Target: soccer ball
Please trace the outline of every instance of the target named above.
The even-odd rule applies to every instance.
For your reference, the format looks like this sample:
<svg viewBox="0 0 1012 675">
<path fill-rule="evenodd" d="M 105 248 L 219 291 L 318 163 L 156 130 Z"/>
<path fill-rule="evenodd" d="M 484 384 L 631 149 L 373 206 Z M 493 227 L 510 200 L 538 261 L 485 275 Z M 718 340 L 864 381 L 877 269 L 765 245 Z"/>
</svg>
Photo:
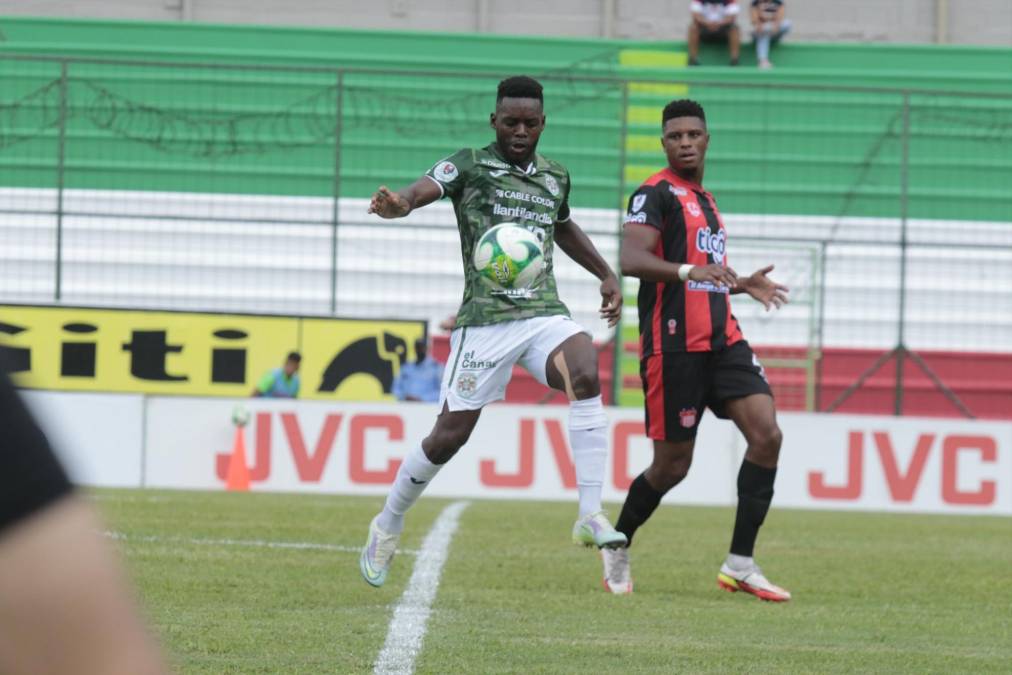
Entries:
<svg viewBox="0 0 1012 675">
<path fill-rule="evenodd" d="M 509 289 L 529 288 L 544 268 L 544 257 L 540 240 L 536 235 L 528 229 L 513 223 L 504 223 L 495 226 L 484 233 L 477 242 L 472 258 L 475 267 L 487 283 L 496 288 Z"/>
<path fill-rule="evenodd" d="M 244 427 L 250 421 L 250 413 L 243 405 L 236 405 L 232 412 L 232 423 L 238 427 Z"/>
</svg>

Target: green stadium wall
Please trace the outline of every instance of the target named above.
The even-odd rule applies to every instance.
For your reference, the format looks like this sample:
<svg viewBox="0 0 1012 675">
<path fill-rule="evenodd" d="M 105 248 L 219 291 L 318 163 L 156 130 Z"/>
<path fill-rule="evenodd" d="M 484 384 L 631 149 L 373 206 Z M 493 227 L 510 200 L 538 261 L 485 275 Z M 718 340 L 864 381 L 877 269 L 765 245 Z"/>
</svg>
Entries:
<svg viewBox="0 0 1012 675">
<path fill-rule="evenodd" d="M 777 49 L 777 70 L 763 73 L 749 67 L 685 68 L 683 44 L 448 34 L 296 29 L 218 25 L 0 18 L 5 40 L 0 47 L 0 185 L 54 188 L 58 180 L 61 97 L 67 93 L 63 186 L 70 188 L 328 196 L 365 197 L 380 183 L 404 184 L 458 147 L 490 142 L 487 120 L 495 84 L 502 76 L 523 71 L 545 79 L 549 123 L 540 150 L 570 166 L 574 180 L 573 205 L 617 209 L 640 181 L 665 163 L 658 142 L 660 109 L 672 97 L 688 95 L 705 103 L 713 139 L 706 178 L 725 212 L 894 217 L 903 212 L 904 118 L 909 123 L 907 215 L 915 218 L 1012 221 L 1012 49 L 950 47 L 786 44 Z M 62 83 L 60 62 L 27 60 L 22 57 L 69 58 L 66 83 Z M 337 69 L 344 69 L 338 104 Z M 906 112 L 900 90 L 910 90 Z"/>
</svg>

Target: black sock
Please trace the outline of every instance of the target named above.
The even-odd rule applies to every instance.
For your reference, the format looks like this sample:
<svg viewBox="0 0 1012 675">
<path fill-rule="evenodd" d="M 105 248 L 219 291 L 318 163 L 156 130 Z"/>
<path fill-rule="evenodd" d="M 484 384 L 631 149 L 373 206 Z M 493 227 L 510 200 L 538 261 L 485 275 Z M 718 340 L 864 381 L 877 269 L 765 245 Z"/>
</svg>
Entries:
<svg viewBox="0 0 1012 675">
<path fill-rule="evenodd" d="M 738 476 L 737 483 L 739 499 L 730 552 L 736 555 L 751 557 L 759 529 L 763 523 L 774 493 L 773 487 L 776 474 L 776 468 L 771 469 L 762 467 L 745 459 L 742 464 Z"/>
<path fill-rule="evenodd" d="M 636 531 L 651 515 L 658 505 L 664 493 L 656 491 L 647 481 L 642 472 L 631 484 L 618 521 L 615 529 L 626 535 L 630 545 Z"/>
</svg>

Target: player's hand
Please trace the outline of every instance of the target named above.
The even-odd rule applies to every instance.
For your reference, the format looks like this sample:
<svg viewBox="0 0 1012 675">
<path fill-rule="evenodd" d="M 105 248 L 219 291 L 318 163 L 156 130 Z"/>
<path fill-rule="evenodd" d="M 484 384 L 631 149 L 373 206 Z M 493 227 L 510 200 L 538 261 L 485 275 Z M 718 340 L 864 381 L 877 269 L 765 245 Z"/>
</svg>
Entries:
<svg viewBox="0 0 1012 675">
<path fill-rule="evenodd" d="M 621 290 L 621 284 L 614 275 L 610 275 L 601 282 L 600 291 L 602 298 L 602 304 L 599 311 L 602 319 L 606 320 L 609 328 L 615 326 L 618 322 L 620 317 L 623 304 L 623 298 Z"/>
<path fill-rule="evenodd" d="M 775 282 L 766 275 L 774 269 L 774 265 L 768 265 L 749 276 L 742 283 L 743 289 L 751 296 L 764 305 L 765 309 L 769 310 L 771 306 L 778 309 L 788 302 L 787 294 L 790 290 L 786 287 Z"/>
<path fill-rule="evenodd" d="M 699 282 L 709 282 L 717 286 L 724 286 L 730 289 L 736 288 L 738 284 L 738 278 L 735 272 L 732 268 L 723 266 L 718 264 L 712 264 L 703 266 L 696 266 L 689 272 L 688 279 Z"/>
<path fill-rule="evenodd" d="M 405 198 L 396 192 L 392 192 L 385 186 L 380 186 L 377 191 L 373 194 L 368 211 L 368 213 L 373 213 L 388 219 L 406 216 L 411 210 L 411 206 Z"/>
</svg>

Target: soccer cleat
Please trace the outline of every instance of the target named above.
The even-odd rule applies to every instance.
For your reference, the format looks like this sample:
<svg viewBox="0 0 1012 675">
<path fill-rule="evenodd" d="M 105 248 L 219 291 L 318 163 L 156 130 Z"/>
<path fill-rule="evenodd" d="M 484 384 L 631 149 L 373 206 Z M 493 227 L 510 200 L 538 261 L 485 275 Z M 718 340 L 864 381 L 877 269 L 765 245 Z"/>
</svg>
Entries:
<svg viewBox="0 0 1012 675">
<path fill-rule="evenodd" d="M 376 588 L 382 586 L 386 579 L 389 568 L 395 553 L 400 534 L 391 534 L 380 529 L 376 522 L 378 516 L 370 522 L 368 539 L 360 557 L 360 571 L 365 581 Z"/>
<path fill-rule="evenodd" d="M 615 530 L 602 510 L 578 519 L 574 525 L 572 534 L 573 542 L 578 545 L 593 546 L 600 548 L 613 548 L 627 545 L 628 541 L 625 535 Z"/>
<path fill-rule="evenodd" d="M 743 572 L 732 570 L 726 563 L 721 566 L 717 580 L 720 587 L 730 592 L 745 591 L 763 600 L 775 602 L 785 602 L 791 599 L 790 592 L 773 584 L 767 580 L 758 566 L 754 566 L 749 570 Z"/>
<path fill-rule="evenodd" d="M 613 594 L 631 594 L 633 590 L 633 582 L 631 576 L 628 548 L 624 545 L 614 548 L 602 548 L 600 552 L 604 569 L 603 586 Z"/>
</svg>

